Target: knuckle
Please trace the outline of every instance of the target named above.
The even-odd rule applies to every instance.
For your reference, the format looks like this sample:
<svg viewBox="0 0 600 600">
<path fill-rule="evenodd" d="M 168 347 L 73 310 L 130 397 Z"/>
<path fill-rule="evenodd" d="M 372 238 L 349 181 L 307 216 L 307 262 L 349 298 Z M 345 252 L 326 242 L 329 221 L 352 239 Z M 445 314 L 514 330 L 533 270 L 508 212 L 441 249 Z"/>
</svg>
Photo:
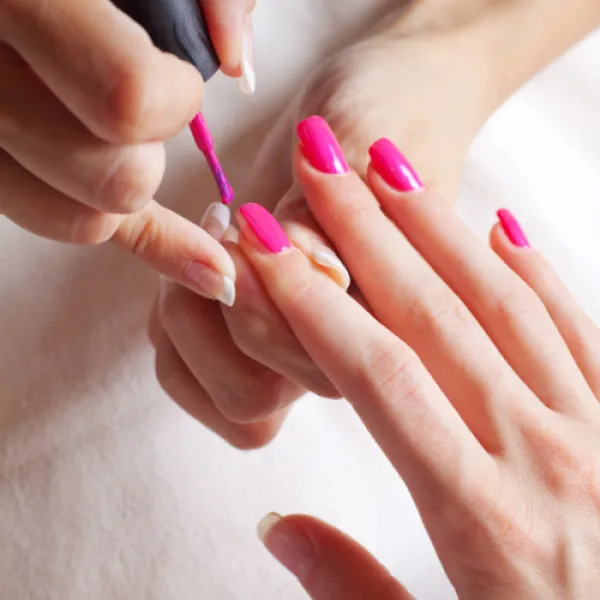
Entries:
<svg viewBox="0 0 600 600">
<path fill-rule="evenodd" d="M 292 252 L 287 256 L 285 268 L 286 272 L 290 273 L 294 273 L 294 284 L 279 286 L 278 291 L 279 303 L 291 310 L 302 312 L 306 310 L 306 306 L 318 304 L 324 301 L 327 293 L 320 284 L 320 279 L 316 276 L 316 272 L 312 267 L 307 258 L 301 251 L 297 250 Z"/>
<path fill-rule="evenodd" d="M 512 323 L 516 320 L 539 315 L 547 311 L 542 302 L 535 292 L 525 284 L 519 281 L 515 281 L 507 285 L 497 296 L 495 310 L 499 319 L 506 323 Z"/>
<path fill-rule="evenodd" d="M 404 319 L 412 329 L 425 335 L 438 328 L 443 324 L 443 328 L 459 331 L 463 330 L 471 322 L 472 317 L 465 305 L 448 290 L 444 290 L 438 293 L 414 299 L 407 304 L 404 314 Z"/>
<path fill-rule="evenodd" d="M 143 257 L 149 249 L 155 247 L 159 242 L 162 236 L 162 227 L 161 223 L 150 215 L 141 215 L 129 219 L 127 230 L 124 234 L 125 238 L 125 245 L 134 256 Z"/>
<path fill-rule="evenodd" d="M 272 336 L 272 327 L 268 320 L 259 314 L 251 314 L 244 318 L 243 326 L 234 326 L 229 328 L 232 339 L 237 348 L 246 356 L 254 360 L 258 360 L 265 355 L 265 349 L 269 352 L 271 344 L 268 343 Z"/>
<path fill-rule="evenodd" d="M 553 495 L 562 499 L 576 502 L 583 501 L 592 501 L 596 507 L 600 506 L 600 480 L 599 465 L 596 458 L 583 448 L 558 440 L 548 441 L 545 445 L 545 458 L 542 464 L 542 477 L 546 486 Z"/>
<path fill-rule="evenodd" d="M 159 186 L 164 170 L 164 151 L 161 144 L 154 144 L 150 146 L 132 148 L 120 152 L 107 172 L 96 194 L 98 203 L 107 211 L 121 214 L 135 212 L 141 209 L 151 200 Z"/>
<path fill-rule="evenodd" d="M 374 350 L 368 350 L 365 354 L 365 359 L 360 369 L 360 377 L 376 396 L 385 398 L 388 405 L 394 406 L 419 395 L 422 385 L 420 376 L 421 368 L 420 360 L 414 351 L 407 347 L 401 348 L 395 345 L 388 344 L 379 346 Z"/>
<path fill-rule="evenodd" d="M 146 48 L 142 48 L 140 52 L 131 52 L 113 67 L 112 84 L 107 95 L 105 104 L 107 123 L 118 139 L 128 143 L 143 139 L 147 123 L 147 116 L 151 99 L 151 74 L 149 54 Z"/>
</svg>

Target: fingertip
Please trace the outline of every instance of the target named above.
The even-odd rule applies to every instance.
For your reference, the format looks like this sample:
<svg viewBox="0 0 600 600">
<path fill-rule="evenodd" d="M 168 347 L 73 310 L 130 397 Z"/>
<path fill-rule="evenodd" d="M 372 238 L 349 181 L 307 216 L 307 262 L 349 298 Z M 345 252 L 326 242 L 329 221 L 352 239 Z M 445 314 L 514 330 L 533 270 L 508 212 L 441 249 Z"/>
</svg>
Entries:
<svg viewBox="0 0 600 600">
<path fill-rule="evenodd" d="M 242 75 L 242 62 L 245 26 L 248 18 L 251 14 L 253 5 L 246 2 L 241 7 L 239 2 L 217 2 L 205 0 L 201 0 L 205 17 L 212 41 L 220 61 L 222 72 L 231 77 L 237 78 Z"/>
</svg>

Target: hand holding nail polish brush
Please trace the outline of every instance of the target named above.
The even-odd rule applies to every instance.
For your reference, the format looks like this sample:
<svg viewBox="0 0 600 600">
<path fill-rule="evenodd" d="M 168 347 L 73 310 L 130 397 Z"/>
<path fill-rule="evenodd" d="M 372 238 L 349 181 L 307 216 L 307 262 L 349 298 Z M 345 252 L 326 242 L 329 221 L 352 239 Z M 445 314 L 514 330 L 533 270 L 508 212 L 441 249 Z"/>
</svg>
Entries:
<svg viewBox="0 0 600 600">
<path fill-rule="evenodd" d="M 201 73 L 206 83 L 219 69 L 220 63 L 210 37 L 207 25 L 198 0 L 113 0 L 118 7 L 141 25 L 148 33 L 157 47 L 178 57 L 194 65 Z M 223 204 L 229 204 L 233 199 L 234 193 L 214 150 L 213 138 L 202 114 L 198 113 L 190 124 L 190 129 L 197 145 L 205 157 L 217 184 Z M 247 60 L 243 58 L 242 63 L 246 66 Z M 245 72 L 244 81 L 248 80 Z"/>
</svg>

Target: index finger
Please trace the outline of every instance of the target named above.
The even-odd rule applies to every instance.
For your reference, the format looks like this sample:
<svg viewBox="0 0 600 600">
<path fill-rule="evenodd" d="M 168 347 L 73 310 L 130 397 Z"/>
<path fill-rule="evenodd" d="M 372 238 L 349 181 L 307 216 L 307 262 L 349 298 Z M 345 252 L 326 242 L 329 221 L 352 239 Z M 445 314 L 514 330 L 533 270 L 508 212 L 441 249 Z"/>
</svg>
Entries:
<svg viewBox="0 0 600 600">
<path fill-rule="evenodd" d="M 144 30 L 107 0 L 62 0 L 58 2 L 41 2 L 37 0 L 7 0 L 3 5 L 0 17 L 0 37 L 18 52 L 38 76 L 73 114 L 95 135 L 113 143 L 133 143 L 150 140 L 162 140 L 177 134 L 200 109 L 203 92 L 203 79 L 194 67 L 156 48 Z"/>
<path fill-rule="evenodd" d="M 234 302 L 236 270 L 232 258 L 224 247 L 206 231 L 180 215 L 153 201 L 140 211 L 129 215 L 109 215 L 118 221 L 111 239 L 120 247 L 133 254 L 163 275 L 210 299 L 217 300 L 230 307 Z"/>
<path fill-rule="evenodd" d="M 312 268 L 307 257 L 291 245 L 280 227 L 270 214 L 257 205 L 244 205 L 237 216 L 241 229 L 241 244 L 275 303 L 308 353 L 341 393 L 349 400 L 373 436 L 406 482 L 417 500 L 424 500 L 442 486 L 447 494 L 464 490 L 453 484 L 470 476 L 477 477 L 482 466 L 487 466 L 492 459 L 483 449 L 411 349 L 376 320 L 328 277 Z M 468 473 L 459 469 L 469 466 Z M 448 469 L 448 463 L 459 467 Z"/>
</svg>

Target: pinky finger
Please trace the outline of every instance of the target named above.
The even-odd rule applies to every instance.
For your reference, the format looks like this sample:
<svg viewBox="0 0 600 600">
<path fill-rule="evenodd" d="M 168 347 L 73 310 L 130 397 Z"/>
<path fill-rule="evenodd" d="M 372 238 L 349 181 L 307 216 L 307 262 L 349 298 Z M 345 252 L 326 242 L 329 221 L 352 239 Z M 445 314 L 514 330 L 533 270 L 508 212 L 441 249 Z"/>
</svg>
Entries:
<svg viewBox="0 0 600 600">
<path fill-rule="evenodd" d="M 365 600 L 415 600 L 390 574 L 379 562 L 356 542 L 338 530 L 318 520 L 304 516 L 295 516 L 281 517 L 273 513 L 263 519 L 259 525 L 259 536 L 272 555 L 297 578 L 313 600 Z"/>
<path fill-rule="evenodd" d="M 505 209 L 499 213 L 500 222 L 492 229 L 490 240 L 492 248 L 516 274 L 520 276 L 536 293 L 541 299 L 596 397 L 600 399 L 600 329 L 578 304 L 546 259 L 538 252 L 531 248 L 516 219 Z"/>
<path fill-rule="evenodd" d="M 236 448 L 244 450 L 257 449 L 267 445 L 277 434 L 287 414 L 285 409 L 260 422 L 245 424 L 234 423 L 225 417 L 217 408 L 208 394 L 194 377 L 180 356 L 167 334 L 163 330 L 156 341 L 156 354 L 155 365 L 157 378 L 164 391 L 184 410 L 195 419 Z"/>
</svg>

